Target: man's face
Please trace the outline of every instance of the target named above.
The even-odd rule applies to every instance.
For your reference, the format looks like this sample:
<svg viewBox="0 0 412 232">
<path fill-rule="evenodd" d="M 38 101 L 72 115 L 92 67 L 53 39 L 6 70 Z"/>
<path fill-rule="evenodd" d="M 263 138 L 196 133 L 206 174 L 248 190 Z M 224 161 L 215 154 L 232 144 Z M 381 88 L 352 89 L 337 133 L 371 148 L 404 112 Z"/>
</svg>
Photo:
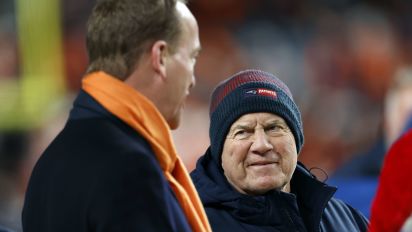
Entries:
<svg viewBox="0 0 412 232">
<path fill-rule="evenodd" d="M 276 189 L 285 191 L 290 181 L 297 164 L 297 152 L 294 137 L 286 123 L 281 117 L 270 113 L 252 113 L 244 115 L 232 124 L 225 141 L 222 154 L 222 166 L 226 177 L 228 181 L 235 189 L 241 193 L 251 195 L 256 195 L 263 194 L 272 189 Z"/>
<path fill-rule="evenodd" d="M 176 6 L 181 18 L 182 26 L 182 33 L 176 47 L 175 53 L 171 54 L 167 62 L 167 81 L 168 88 L 167 88 L 169 99 L 169 103 L 166 110 L 166 119 L 171 129 L 174 129 L 178 127 L 180 123 L 181 112 L 184 105 L 185 100 L 189 93 L 189 90 L 195 85 L 194 68 L 197 56 L 200 50 L 200 45 L 197 21 L 184 3 L 178 2 Z"/>
</svg>

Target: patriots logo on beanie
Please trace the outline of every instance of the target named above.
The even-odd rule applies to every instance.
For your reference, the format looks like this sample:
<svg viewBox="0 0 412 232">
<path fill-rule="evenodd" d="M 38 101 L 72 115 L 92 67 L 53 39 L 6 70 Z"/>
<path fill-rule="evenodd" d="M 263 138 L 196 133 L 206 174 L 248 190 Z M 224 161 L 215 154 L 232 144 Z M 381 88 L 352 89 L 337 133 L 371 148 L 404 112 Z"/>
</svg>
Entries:
<svg viewBox="0 0 412 232">
<path fill-rule="evenodd" d="M 291 93 L 288 87 L 279 79 L 272 74 L 258 70 L 246 70 L 236 74 L 221 82 L 215 89 L 212 94 L 211 99 L 209 117 L 210 115 L 210 126 L 209 133 L 211 144 L 210 148 L 213 159 L 220 163 L 221 151 L 222 153 L 225 138 L 232 124 L 241 116 L 248 113 L 265 112 L 276 114 L 284 119 L 293 133 L 296 144 L 297 151 L 299 154 L 304 142 L 303 128 L 300 111 L 294 101 Z"/>
<path fill-rule="evenodd" d="M 276 98 L 277 96 L 276 92 L 272 90 L 259 88 L 258 89 L 254 89 L 248 90 L 245 92 L 245 96 L 256 95 L 266 96 Z"/>
</svg>

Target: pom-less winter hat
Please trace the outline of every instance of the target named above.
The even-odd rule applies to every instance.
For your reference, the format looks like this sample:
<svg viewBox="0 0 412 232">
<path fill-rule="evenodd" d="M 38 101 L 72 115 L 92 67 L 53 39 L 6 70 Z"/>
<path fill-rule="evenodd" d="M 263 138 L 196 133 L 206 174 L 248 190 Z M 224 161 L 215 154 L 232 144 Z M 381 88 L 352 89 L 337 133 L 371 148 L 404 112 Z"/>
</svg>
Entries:
<svg viewBox="0 0 412 232">
<path fill-rule="evenodd" d="M 215 89 L 212 94 L 210 108 L 210 128 L 209 133 L 211 144 L 211 153 L 213 158 L 220 163 L 220 158 L 226 136 L 232 124 L 240 117 L 245 114 L 260 112 L 267 112 L 276 114 L 284 119 L 294 135 L 297 151 L 299 153 L 303 144 L 304 140 L 303 130 L 300 112 L 293 100 L 292 95 L 288 87 L 280 80 L 272 74 L 258 70 L 247 70 L 238 73 L 220 83 Z"/>
</svg>

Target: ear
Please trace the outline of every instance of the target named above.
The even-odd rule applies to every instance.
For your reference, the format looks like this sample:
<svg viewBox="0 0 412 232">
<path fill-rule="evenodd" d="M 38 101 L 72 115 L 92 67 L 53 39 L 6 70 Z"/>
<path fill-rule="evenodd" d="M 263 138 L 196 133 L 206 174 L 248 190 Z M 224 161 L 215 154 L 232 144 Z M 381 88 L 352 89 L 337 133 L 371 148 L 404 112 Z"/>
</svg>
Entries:
<svg viewBox="0 0 412 232">
<path fill-rule="evenodd" d="M 168 46 L 167 42 L 162 40 L 158 40 L 152 45 L 151 52 L 151 61 L 152 67 L 155 73 L 159 74 L 162 77 L 166 77 L 166 60 L 168 53 Z"/>
</svg>

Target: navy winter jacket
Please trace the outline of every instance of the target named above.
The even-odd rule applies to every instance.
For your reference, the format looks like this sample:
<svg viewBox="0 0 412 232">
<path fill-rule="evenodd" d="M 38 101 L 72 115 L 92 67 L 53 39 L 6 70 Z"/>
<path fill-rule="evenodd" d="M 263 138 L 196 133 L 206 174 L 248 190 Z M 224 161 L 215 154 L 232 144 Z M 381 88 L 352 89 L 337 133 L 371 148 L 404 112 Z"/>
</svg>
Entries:
<svg viewBox="0 0 412 232">
<path fill-rule="evenodd" d="M 367 230 L 367 219 L 359 212 L 350 206 L 332 197 L 337 189 L 319 181 L 299 162 L 291 180 L 291 194 L 274 190 L 260 196 L 250 196 L 239 193 L 233 189 L 227 181 L 220 166 L 211 157 L 209 149 L 204 156 L 198 162 L 196 168 L 191 174 L 193 180 L 204 206 L 213 230 L 217 232 L 230 231 L 235 232 L 249 231 L 253 232 L 276 231 L 319 231 L 354 232 Z"/>
<path fill-rule="evenodd" d="M 24 232 L 105 232 L 164 231 L 187 232 L 191 230 L 186 218 L 148 142 L 133 129 L 108 112 L 87 93 L 81 92 L 75 103 L 67 123 L 62 131 L 45 151 L 34 168 L 26 194 L 22 219 Z"/>
</svg>

